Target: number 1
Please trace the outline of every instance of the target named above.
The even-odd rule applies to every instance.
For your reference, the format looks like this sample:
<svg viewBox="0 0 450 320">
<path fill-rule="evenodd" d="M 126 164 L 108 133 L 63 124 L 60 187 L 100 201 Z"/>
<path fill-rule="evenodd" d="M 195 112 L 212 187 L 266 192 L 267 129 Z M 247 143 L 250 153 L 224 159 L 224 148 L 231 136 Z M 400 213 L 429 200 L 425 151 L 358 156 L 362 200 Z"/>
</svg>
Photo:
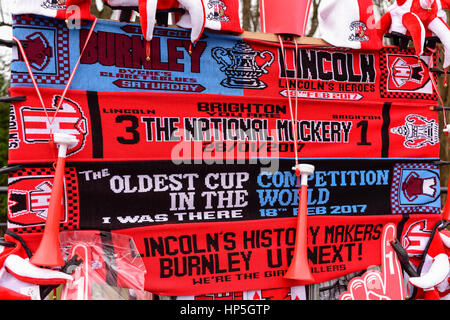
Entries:
<svg viewBox="0 0 450 320">
<path fill-rule="evenodd" d="M 361 127 L 361 141 L 356 144 L 358 145 L 371 145 L 371 143 L 367 141 L 367 134 L 368 126 L 368 122 L 367 120 L 363 120 L 357 123 L 357 128 Z"/>
</svg>

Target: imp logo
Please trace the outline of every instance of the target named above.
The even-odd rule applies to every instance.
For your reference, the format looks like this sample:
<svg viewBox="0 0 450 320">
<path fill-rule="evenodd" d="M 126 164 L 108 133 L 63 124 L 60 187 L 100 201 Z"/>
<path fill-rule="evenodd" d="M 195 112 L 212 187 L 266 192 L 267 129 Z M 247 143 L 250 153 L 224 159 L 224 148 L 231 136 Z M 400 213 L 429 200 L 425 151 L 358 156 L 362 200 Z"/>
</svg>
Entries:
<svg viewBox="0 0 450 320">
<path fill-rule="evenodd" d="M 207 19 L 212 21 L 227 22 L 231 19 L 225 15 L 225 10 L 226 12 L 227 8 L 224 2 L 219 0 L 209 0 L 207 6 L 210 12 L 207 16 Z"/>
<path fill-rule="evenodd" d="M 434 119 L 429 120 L 422 116 L 413 114 L 409 114 L 405 119 L 406 123 L 402 126 L 392 128 L 391 131 L 392 133 L 404 136 L 405 140 L 403 144 L 406 148 L 410 148 L 414 149 L 423 147 L 428 144 L 433 145 L 439 143 L 439 127 Z"/>
<path fill-rule="evenodd" d="M 370 39 L 369 38 L 365 33 L 367 29 L 366 25 L 362 22 L 358 21 L 355 21 L 351 23 L 349 28 L 352 32 L 348 40 L 351 41 L 367 41 Z"/>
<path fill-rule="evenodd" d="M 48 9 L 60 10 L 64 10 L 66 9 L 65 0 L 44 0 L 41 5 L 41 7 Z"/>
</svg>

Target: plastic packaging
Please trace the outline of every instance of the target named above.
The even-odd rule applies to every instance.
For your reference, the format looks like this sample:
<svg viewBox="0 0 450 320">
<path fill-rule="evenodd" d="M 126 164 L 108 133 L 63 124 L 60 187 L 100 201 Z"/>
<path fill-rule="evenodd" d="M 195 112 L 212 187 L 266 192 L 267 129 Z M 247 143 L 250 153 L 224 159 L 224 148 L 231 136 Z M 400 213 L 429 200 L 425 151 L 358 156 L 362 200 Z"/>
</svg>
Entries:
<svg viewBox="0 0 450 320">
<path fill-rule="evenodd" d="M 60 233 L 60 243 L 64 261 L 75 260 L 71 274 L 74 279 L 63 285 L 61 293 L 61 300 L 152 300 L 152 294 L 144 290 L 144 281 L 146 270 L 143 262 L 136 249 L 133 239 L 129 236 L 96 230 L 79 230 L 75 231 L 65 231 Z"/>
</svg>

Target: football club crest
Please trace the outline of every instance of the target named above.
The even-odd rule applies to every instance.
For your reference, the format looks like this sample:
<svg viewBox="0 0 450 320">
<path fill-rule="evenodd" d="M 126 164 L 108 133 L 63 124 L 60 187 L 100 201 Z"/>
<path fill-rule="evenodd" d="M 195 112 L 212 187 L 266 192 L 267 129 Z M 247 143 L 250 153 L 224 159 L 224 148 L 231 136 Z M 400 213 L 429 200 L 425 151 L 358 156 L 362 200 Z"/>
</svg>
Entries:
<svg viewBox="0 0 450 320">
<path fill-rule="evenodd" d="M 225 14 L 225 12 L 227 8 L 224 2 L 219 0 L 209 0 L 207 4 L 207 6 L 210 11 L 206 18 L 209 20 L 222 22 L 226 22 L 230 20 Z"/>
<path fill-rule="evenodd" d="M 439 168 L 435 165 L 424 163 L 401 163 L 395 165 L 393 173 L 391 205 L 393 214 L 414 213 L 440 213 L 441 208 L 440 197 L 440 179 Z"/>
<path fill-rule="evenodd" d="M 35 79 L 38 84 L 53 86 L 64 86 L 67 82 L 70 76 L 70 61 L 69 30 L 63 19 L 48 19 L 42 16 L 34 16 L 32 20 L 26 19 L 26 15 L 15 15 L 12 22 L 16 25 L 14 32 L 15 37 L 20 40 L 34 74 Z M 18 47 L 14 46 L 12 50 L 11 79 L 12 85 L 17 84 L 20 86 L 24 86 L 32 85 L 32 81 L 28 73 L 24 59 Z M 49 0 L 44 3 L 48 8 L 53 10 L 56 4 Z M 36 28 L 37 25 L 46 26 L 41 28 Z"/>
<path fill-rule="evenodd" d="M 83 148 L 87 134 L 88 127 L 87 120 L 78 104 L 72 100 L 65 98 L 58 112 L 55 114 L 57 106 L 61 98 L 59 95 L 53 97 L 52 108 L 48 109 L 50 118 L 54 120 L 50 122 L 45 112 L 42 108 L 25 106 L 20 108 L 24 141 L 27 143 L 48 143 L 51 133 L 57 132 L 74 135 L 79 140 L 76 146 L 68 150 L 68 155 L 75 154 Z"/>
<path fill-rule="evenodd" d="M 9 222 L 19 225 L 37 225 L 44 224 L 47 216 L 48 209 L 52 188 L 53 176 L 49 175 L 50 176 L 30 177 L 24 177 L 15 180 L 9 184 L 8 193 L 8 201 L 7 212 Z M 67 202 L 64 198 L 64 207 Z"/>
<path fill-rule="evenodd" d="M 391 47 L 383 47 L 380 51 L 380 68 L 381 72 L 380 83 L 380 92 L 382 98 L 415 99 L 436 100 L 436 94 L 433 88 L 431 76 L 436 77 L 427 69 L 430 62 L 431 56 L 421 56 L 419 59 L 412 48 L 401 50 Z"/>
<path fill-rule="evenodd" d="M 428 244 L 432 233 L 432 226 L 430 229 L 427 224 L 427 220 L 420 220 L 410 225 L 405 233 L 402 238 L 402 245 L 407 252 L 409 256 L 422 256 Z"/>
<path fill-rule="evenodd" d="M 47 68 L 50 62 L 53 57 L 53 49 L 50 45 L 46 37 L 40 32 L 34 32 L 26 37 L 24 40 L 21 40 L 25 53 L 29 61 L 31 67 L 38 71 L 42 71 Z M 20 54 L 18 61 L 23 61 L 24 59 Z"/>
<path fill-rule="evenodd" d="M 60 10 L 64 10 L 66 9 L 65 0 L 45 0 L 41 5 L 41 7 L 48 9 Z"/>
<path fill-rule="evenodd" d="M 392 82 L 396 87 L 400 88 L 409 82 L 420 84 L 424 76 L 424 69 L 421 63 L 409 64 L 401 57 L 397 57 L 394 61 L 391 67 Z"/>
<path fill-rule="evenodd" d="M 389 77 L 388 84 L 388 90 L 393 91 L 401 90 L 412 91 L 416 91 L 424 87 L 429 82 L 430 78 L 425 61 L 421 60 L 409 55 L 388 55 L 387 57 Z"/>
<path fill-rule="evenodd" d="M 351 34 L 348 40 L 351 41 L 369 41 L 369 37 L 365 33 L 367 29 L 366 25 L 362 22 L 358 21 L 355 21 L 351 23 L 349 29 L 350 27 Z"/>
<path fill-rule="evenodd" d="M 43 168 L 25 168 L 17 171 L 9 176 L 8 181 L 7 211 L 8 223 L 8 228 L 19 232 L 31 226 L 34 231 L 43 230 L 46 220 L 52 191 L 54 176 L 54 172 L 53 168 L 41 167 Z M 63 184 L 63 195 L 61 203 L 62 209 L 61 223 L 64 228 L 71 229 L 79 223 L 78 191 L 77 178 L 76 173 L 74 168 L 66 168 L 65 177 Z"/>
</svg>

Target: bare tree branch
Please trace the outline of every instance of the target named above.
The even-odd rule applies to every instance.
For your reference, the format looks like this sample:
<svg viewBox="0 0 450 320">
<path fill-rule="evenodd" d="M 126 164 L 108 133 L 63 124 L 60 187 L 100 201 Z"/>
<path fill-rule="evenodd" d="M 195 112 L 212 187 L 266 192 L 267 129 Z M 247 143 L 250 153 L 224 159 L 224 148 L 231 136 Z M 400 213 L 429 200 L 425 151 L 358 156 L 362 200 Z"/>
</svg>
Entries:
<svg viewBox="0 0 450 320">
<path fill-rule="evenodd" d="M 253 32 L 259 31 L 260 29 L 260 14 L 259 5 L 259 1 L 255 1 L 257 2 L 253 4 L 251 8 L 252 29 Z"/>
<path fill-rule="evenodd" d="M 241 5 L 242 3 L 242 28 L 247 31 L 249 31 L 252 29 L 250 28 L 251 14 L 250 9 L 251 5 L 250 0 L 242 0 Z"/>
<path fill-rule="evenodd" d="M 307 37 L 311 37 L 316 33 L 318 26 L 318 11 L 321 0 L 313 0 L 311 6 L 312 6 L 310 10 L 311 22 L 311 24 L 309 32 L 306 33 Z"/>
<path fill-rule="evenodd" d="M 255 32 L 260 29 L 259 22 L 260 22 L 259 1 L 257 0 L 240 0 L 241 7 L 242 13 L 242 28 L 247 31 Z"/>
</svg>

